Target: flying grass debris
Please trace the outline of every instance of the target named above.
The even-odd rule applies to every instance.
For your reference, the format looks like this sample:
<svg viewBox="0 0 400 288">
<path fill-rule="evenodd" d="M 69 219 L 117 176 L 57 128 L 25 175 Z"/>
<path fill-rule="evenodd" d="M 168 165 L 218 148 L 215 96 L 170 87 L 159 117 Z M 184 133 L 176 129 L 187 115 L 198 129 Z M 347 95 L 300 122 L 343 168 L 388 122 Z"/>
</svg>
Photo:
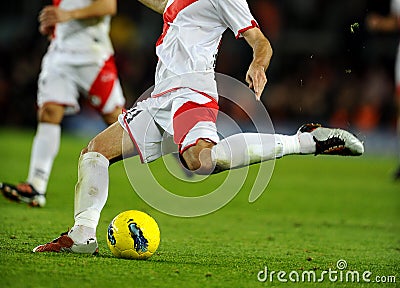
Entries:
<svg viewBox="0 0 400 288">
<path fill-rule="evenodd" d="M 350 29 L 351 33 L 355 33 L 356 30 L 359 29 L 359 25 L 360 26 L 358 22 L 356 22 L 350 25 Z"/>
</svg>

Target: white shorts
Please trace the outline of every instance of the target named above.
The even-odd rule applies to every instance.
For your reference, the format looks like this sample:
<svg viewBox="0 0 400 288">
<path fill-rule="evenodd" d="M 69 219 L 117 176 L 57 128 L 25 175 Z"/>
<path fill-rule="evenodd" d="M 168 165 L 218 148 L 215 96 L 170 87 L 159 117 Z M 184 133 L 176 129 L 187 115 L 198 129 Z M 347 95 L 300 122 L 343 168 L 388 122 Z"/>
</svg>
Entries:
<svg viewBox="0 0 400 288">
<path fill-rule="evenodd" d="M 152 97 L 137 103 L 137 105 L 120 115 L 118 120 L 121 125 L 127 132 L 130 136 L 136 147 L 143 163 L 147 163 L 155 160 L 163 155 L 172 152 L 163 150 L 163 139 L 172 136 L 174 143 L 178 145 L 180 154 L 191 146 L 196 144 L 199 139 L 203 139 L 215 143 L 219 142 L 216 126 L 216 120 L 219 107 L 216 99 L 200 92 L 196 92 L 188 88 L 181 88 L 154 98 Z"/>
<path fill-rule="evenodd" d="M 113 56 L 102 63 L 92 63 L 84 65 L 73 65 L 66 63 L 60 63 L 54 61 L 55 52 L 48 52 L 44 57 L 42 63 L 42 69 L 39 76 L 37 104 L 40 108 L 46 103 L 57 103 L 66 107 L 65 112 L 67 114 L 77 113 L 80 109 L 78 101 L 80 93 L 85 97 L 92 106 L 102 114 L 107 114 L 113 112 L 116 108 L 125 106 L 125 99 L 118 79 L 117 72 Z"/>
</svg>

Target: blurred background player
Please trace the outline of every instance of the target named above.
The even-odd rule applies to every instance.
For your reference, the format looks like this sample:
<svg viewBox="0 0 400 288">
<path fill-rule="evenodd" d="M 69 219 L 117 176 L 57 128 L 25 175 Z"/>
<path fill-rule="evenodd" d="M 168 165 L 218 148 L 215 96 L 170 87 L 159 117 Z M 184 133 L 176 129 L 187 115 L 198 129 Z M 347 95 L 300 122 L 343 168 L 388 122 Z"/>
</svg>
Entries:
<svg viewBox="0 0 400 288">
<path fill-rule="evenodd" d="M 368 27 L 371 31 L 390 32 L 396 31 L 400 31 L 400 0 L 391 0 L 391 11 L 390 15 L 385 16 L 377 14 L 370 14 L 367 18 L 366 22 Z M 395 89 L 397 109 L 397 124 L 398 146 L 398 158 L 399 164 L 394 176 L 396 180 L 400 180 L 400 43 L 399 43 L 396 60 L 395 67 Z"/>
<path fill-rule="evenodd" d="M 116 0 L 53 0 L 53 5 L 44 7 L 39 15 L 40 25 L 39 29 L 42 34 L 51 38 L 51 42 L 42 61 L 42 69 L 38 79 L 37 110 L 38 124 L 36 134 L 33 140 L 28 178 L 26 182 L 15 185 L 0 183 L 0 189 L 5 197 L 17 202 L 24 202 L 36 207 L 43 207 L 46 202 L 45 194 L 53 163 L 59 149 L 61 129 L 60 125 L 65 114 L 71 114 L 79 112 L 80 108 L 78 102 L 79 94 L 84 95 L 89 102 L 102 116 L 105 123 L 110 124 L 115 122 L 125 103 L 114 60 L 114 51 L 109 35 L 111 15 L 115 15 L 117 8 Z"/>
</svg>

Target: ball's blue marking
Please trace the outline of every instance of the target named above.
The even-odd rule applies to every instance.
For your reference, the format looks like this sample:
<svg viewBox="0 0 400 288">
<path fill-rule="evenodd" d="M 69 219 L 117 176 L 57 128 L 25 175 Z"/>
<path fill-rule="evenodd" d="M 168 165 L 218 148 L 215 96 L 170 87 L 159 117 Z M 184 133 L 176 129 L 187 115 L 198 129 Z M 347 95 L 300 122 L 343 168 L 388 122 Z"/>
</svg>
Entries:
<svg viewBox="0 0 400 288">
<path fill-rule="evenodd" d="M 143 236 L 143 232 L 141 230 L 133 220 L 134 219 L 130 219 L 128 222 L 128 227 L 132 237 L 134 241 L 134 249 L 139 253 L 143 253 L 148 251 L 148 240 Z"/>
<path fill-rule="evenodd" d="M 113 234 L 114 234 L 112 223 L 111 222 L 108 228 L 108 232 L 107 235 L 109 242 L 113 245 L 117 244 L 116 243 L 116 240 Z"/>
</svg>

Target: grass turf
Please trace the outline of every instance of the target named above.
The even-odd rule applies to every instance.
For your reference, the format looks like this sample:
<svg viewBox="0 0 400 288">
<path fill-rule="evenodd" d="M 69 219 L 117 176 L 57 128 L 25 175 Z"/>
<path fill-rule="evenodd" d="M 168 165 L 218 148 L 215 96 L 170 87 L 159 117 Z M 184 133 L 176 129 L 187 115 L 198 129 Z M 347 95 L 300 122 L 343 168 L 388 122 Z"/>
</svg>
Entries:
<svg viewBox="0 0 400 288">
<path fill-rule="evenodd" d="M 267 266 L 269 271 L 295 271 L 301 276 L 302 271 L 315 271 L 318 278 L 323 271 L 338 270 L 335 263 L 342 258 L 349 264 L 345 271 L 372 271 L 371 282 L 378 276 L 396 276 L 396 283 L 386 283 L 384 287 L 396 287 L 400 281 L 400 184 L 391 181 L 391 174 L 396 163 L 394 159 L 366 156 L 354 158 L 299 156 L 285 157 L 276 161 L 275 170 L 267 190 L 255 203 L 248 204 L 246 185 L 228 205 L 210 215 L 194 218 L 179 218 L 163 214 L 150 207 L 138 197 L 131 187 L 122 164 L 118 163 L 110 167 L 110 190 L 109 199 L 103 211 L 98 229 L 100 256 L 95 256 L 57 253 L 32 254 L 32 248 L 53 239 L 73 224 L 73 194 L 77 171 L 76 167 L 79 151 L 86 141 L 69 136 L 63 136 L 60 152 L 55 162 L 48 188 L 47 206 L 43 209 L 32 209 L 23 204 L 11 203 L 5 199 L 0 198 L 0 259 L 1 287 L 245 287 L 264 287 L 269 286 L 294 287 L 383 287 L 379 283 L 353 283 L 342 281 L 331 282 L 326 274 L 324 283 L 292 283 L 286 274 L 287 283 L 282 283 L 274 276 L 273 281 L 259 282 L 256 275 Z M 106 228 L 112 218 L 120 212 L 129 209 L 136 209 L 148 212 L 158 221 L 161 231 L 161 243 L 156 255 L 145 261 L 124 260 L 113 257 L 106 244 Z M 0 181 L 15 183 L 26 178 L 33 131 L 0 130 Z M 255 165 L 250 170 L 250 176 L 257 169 Z M 219 176 L 213 176 L 215 182 L 221 181 Z"/>
</svg>

